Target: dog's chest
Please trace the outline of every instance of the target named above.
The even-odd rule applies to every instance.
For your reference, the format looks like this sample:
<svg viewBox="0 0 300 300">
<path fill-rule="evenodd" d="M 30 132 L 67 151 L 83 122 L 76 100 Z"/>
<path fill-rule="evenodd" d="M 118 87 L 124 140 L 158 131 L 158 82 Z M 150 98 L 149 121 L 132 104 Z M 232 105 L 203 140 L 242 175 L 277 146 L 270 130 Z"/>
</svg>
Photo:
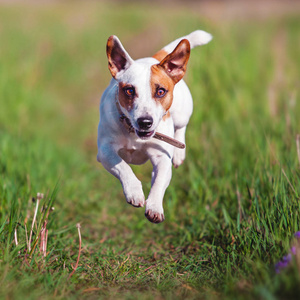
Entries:
<svg viewBox="0 0 300 300">
<path fill-rule="evenodd" d="M 143 151 L 131 148 L 129 149 L 125 148 L 121 148 L 118 152 L 119 156 L 125 161 L 130 164 L 141 165 L 139 164 L 144 164 L 148 159 L 148 158 L 145 152 L 143 154 Z"/>
<path fill-rule="evenodd" d="M 138 165 L 143 164 L 149 159 L 146 153 L 145 145 L 138 143 L 131 142 L 130 140 L 127 140 L 118 151 L 119 156 L 125 161 L 130 164 L 133 164 Z"/>
</svg>

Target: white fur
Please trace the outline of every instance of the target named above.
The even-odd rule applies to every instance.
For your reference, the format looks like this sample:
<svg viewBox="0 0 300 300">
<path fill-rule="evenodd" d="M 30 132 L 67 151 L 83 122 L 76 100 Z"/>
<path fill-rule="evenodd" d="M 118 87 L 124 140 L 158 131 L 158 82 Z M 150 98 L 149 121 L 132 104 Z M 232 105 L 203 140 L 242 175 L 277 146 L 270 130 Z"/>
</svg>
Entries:
<svg viewBox="0 0 300 300">
<path fill-rule="evenodd" d="M 192 48 L 199 46 L 204 45 L 208 43 L 212 40 L 212 35 L 206 32 L 201 30 L 198 30 L 193 32 L 188 35 L 175 40 L 163 48 L 163 49 L 169 53 L 171 53 L 177 45 L 182 39 L 187 39 L 190 43 L 191 50 Z"/>
<path fill-rule="evenodd" d="M 128 82 L 137 88 L 138 98 L 134 101 L 133 106 L 129 111 L 121 107 L 122 111 L 130 121 L 134 128 L 138 129 L 137 119 L 149 114 L 153 119 L 153 123 L 150 129 L 175 138 L 184 143 L 185 139 L 185 131 L 193 108 L 192 97 L 187 86 L 183 80 L 179 81 L 174 88 L 172 105 L 169 111 L 171 117 L 163 119 L 164 113 L 163 108 L 152 99 L 150 82 L 151 66 L 159 62 L 153 58 L 146 58 L 134 61 L 130 57 L 123 47 L 127 60 L 125 67 L 111 80 L 110 84 L 103 94 L 100 106 L 100 120 L 98 130 L 98 153 L 97 158 L 108 171 L 120 180 L 127 202 L 137 207 L 144 206 L 145 200 L 141 182 L 137 178 L 128 164 L 144 164 L 149 158 L 153 166 L 152 179 L 152 186 L 146 202 L 145 216 L 152 222 L 158 223 L 164 221 L 163 201 L 164 193 L 170 182 L 172 174 L 172 160 L 174 166 L 178 167 L 185 160 L 185 151 L 153 138 L 141 139 L 133 132 L 129 133 L 127 129 L 120 121 L 120 114 L 117 107 L 118 97 L 118 82 Z M 164 50 L 170 53 L 184 37 L 188 39 L 192 48 L 210 41 L 211 35 L 200 30 L 192 33 L 167 45 Z"/>
</svg>

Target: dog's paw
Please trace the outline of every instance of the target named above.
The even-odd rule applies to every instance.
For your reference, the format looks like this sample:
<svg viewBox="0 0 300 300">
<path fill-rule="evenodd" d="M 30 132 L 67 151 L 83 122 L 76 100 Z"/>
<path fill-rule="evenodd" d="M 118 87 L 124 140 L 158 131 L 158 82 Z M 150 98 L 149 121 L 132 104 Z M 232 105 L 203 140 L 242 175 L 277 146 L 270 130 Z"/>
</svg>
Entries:
<svg viewBox="0 0 300 300">
<path fill-rule="evenodd" d="M 126 198 L 127 203 L 128 203 L 135 207 L 144 207 L 145 201 L 144 193 L 143 192 L 141 183 L 138 181 L 137 183 L 133 185 L 133 184 L 128 187 L 124 188 L 124 194 Z"/>
<path fill-rule="evenodd" d="M 127 203 L 135 207 L 144 207 L 145 200 L 143 196 L 143 198 L 136 199 L 138 198 L 131 197 L 133 198 L 126 198 Z"/>
<path fill-rule="evenodd" d="M 145 215 L 148 220 L 153 223 L 160 223 L 164 221 L 165 217 L 164 218 L 164 213 L 162 213 L 149 209 L 145 211 Z"/>
<path fill-rule="evenodd" d="M 163 222 L 165 218 L 164 215 L 163 207 L 159 205 L 159 206 L 154 203 L 149 202 L 149 198 L 146 202 L 146 206 L 145 215 L 148 220 L 153 223 L 159 223 Z"/>
<path fill-rule="evenodd" d="M 184 162 L 185 158 L 185 149 L 179 149 L 175 148 L 174 151 L 174 153 L 172 161 L 174 167 L 177 168 Z"/>
</svg>

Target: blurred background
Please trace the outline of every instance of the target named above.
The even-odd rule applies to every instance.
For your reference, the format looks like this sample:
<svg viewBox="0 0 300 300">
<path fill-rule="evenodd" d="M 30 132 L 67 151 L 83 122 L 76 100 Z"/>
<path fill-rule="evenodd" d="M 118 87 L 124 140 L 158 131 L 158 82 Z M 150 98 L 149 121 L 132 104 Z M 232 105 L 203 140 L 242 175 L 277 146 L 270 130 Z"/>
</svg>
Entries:
<svg viewBox="0 0 300 300">
<path fill-rule="evenodd" d="M 280 85 L 290 85 L 291 97 L 295 96 L 298 62 L 286 51 L 297 52 L 299 40 L 294 32 L 298 27 L 297 18 L 299 14 L 300 1 L 137 1 L 31 1 L 30 2 L 1 0 L 1 67 L 2 71 L 1 126 L 17 131 L 22 129 L 22 134 L 38 134 L 53 138 L 59 143 L 72 143 L 78 147 L 85 147 L 94 152 L 96 135 L 95 127 L 98 120 L 98 107 L 100 96 L 110 79 L 106 61 L 105 46 L 107 38 L 112 34 L 119 36 L 129 53 L 135 58 L 150 56 L 171 40 L 199 28 L 211 32 L 215 38 L 210 46 L 196 49 L 190 64 L 192 69 L 198 57 L 205 55 L 208 61 L 203 61 L 196 72 L 201 74 L 203 65 L 217 69 L 216 63 L 222 64 L 225 81 L 233 72 L 229 67 L 238 69 L 240 76 L 256 77 L 246 88 L 258 89 L 260 94 L 266 96 L 260 107 L 268 106 L 271 114 L 276 115 L 281 111 L 278 89 Z M 257 88 L 261 83 L 260 76 L 268 76 L 268 86 Z M 236 90 L 241 87 L 239 83 L 232 81 L 232 88 Z M 255 52 L 247 55 L 248 42 Z M 241 63 L 237 61 L 236 53 L 244 56 Z M 242 63 L 247 64 L 256 70 L 247 70 Z M 187 75 L 187 81 L 192 80 L 193 68 L 191 73 Z M 201 101 L 196 93 L 196 105 Z M 248 105 L 241 98 L 237 97 L 244 105 Z M 25 98 L 19 96 L 24 91 Z M 287 77 L 289 71 L 294 73 Z M 295 47 L 289 47 L 292 42 Z"/>
</svg>

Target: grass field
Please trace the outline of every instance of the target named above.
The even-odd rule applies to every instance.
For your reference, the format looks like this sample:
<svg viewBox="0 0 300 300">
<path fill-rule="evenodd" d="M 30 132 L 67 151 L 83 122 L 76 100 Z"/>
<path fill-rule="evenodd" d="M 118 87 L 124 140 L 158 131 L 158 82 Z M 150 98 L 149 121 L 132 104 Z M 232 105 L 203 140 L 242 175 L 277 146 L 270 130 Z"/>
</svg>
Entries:
<svg viewBox="0 0 300 300">
<path fill-rule="evenodd" d="M 236 15 L 223 15 L 217 2 L 207 11 L 195 3 L 167 8 L 146 2 L 138 4 L 119 2 L 113 3 L 79 2 L 45 2 L 41 4 L 0 4 L 0 299 L 262 299 L 297 299 L 300 291 L 300 245 L 288 267 L 277 274 L 274 267 L 290 250 L 295 243 L 294 233 L 300 230 L 300 137 L 296 140 L 300 130 L 299 80 L 300 76 L 300 10 L 290 8 L 291 13 L 278 12 L 253 17 L 247 7 Z M 193 50 L 185 78 L 194 97 L 194 112 L 187 131 L 187 159 L 182 167 L 173 171 L 173 177 L 164 199 L 165 221 L 158 225 L 150 223 L 144 216 L 144 210 L 131 207 L 125 201 L 120 183 L 95 161 L 99 98 L 110 79 L 105 52 L 106 39 L 112 34 L 118 35 L 133 58 L 152 55 L 167 43 L 196 29 L 203 29 L 213 34 L 214 39 L 210 44 Z M 151 165 L 133 167 L 147 195 L 150 189 Z M 48 241 L 45 255 L 39 250 L 41 239 L 39 235 L 47 219 Z M 37 192 L 45 195 L 39 206 L 31 244 L 29 238 L 37 200 Z M 79 252 L 78 222 L 82 239 L 81 252 L 77 270 L 72 274 Z"/>
</svg>

